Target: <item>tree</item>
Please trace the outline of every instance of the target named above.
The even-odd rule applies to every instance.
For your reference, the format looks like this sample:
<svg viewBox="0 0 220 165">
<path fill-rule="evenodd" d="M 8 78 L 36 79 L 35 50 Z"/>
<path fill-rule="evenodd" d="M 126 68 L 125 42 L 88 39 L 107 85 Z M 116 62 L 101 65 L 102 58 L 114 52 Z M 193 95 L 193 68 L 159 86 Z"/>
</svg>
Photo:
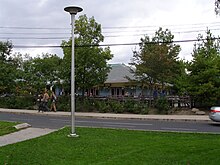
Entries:
<svg viewBox="0 0 220 165">
<path fill-rule="evenodd" d="M 82 90 L 83 97 L 85 89 L 89 89 L 96 85 L 102 84 L 106 80 L 108 72 L 109 72 L 110 68 L 106 62 L 113 57 L 110 51 L 110 47 L 104 48 L 104 49 L 98 46 L 100 42 L 104 42 L 104 37 L 101 32 L 101 25 L 97 23 L 93 17 L 88 19 L 86 15 L 79 16 L 79 20 L 76 20 L 75 27 L 75 32 L 76 36 L 75 38 L 75 42 L 77 46 L 75 50 L 75 79 L 76 89 Z M 65 81 L 70 87 L 71 63 L 71 46 L 72 42 L 71 39 L 68 41 L 63 41 L 62 44 L 64 55 L 62 68 L 63 68 L 62 74 Z"/>
<path fill-rule="evenodd" d="M 188 62 L 183 61 L 185 60 L 180 60 L 178 61 L 179 65 L 178 63 L 179 69 L 179 71 L 177 75 L 174 79 L 173 88 L 172 88 L 175 92 L 176 94 L 181 95 L 188 95 L 188 90 L 187 92 L 189 82 L 188 79 L 187 70 Z"/>
<path fill-rule="evenodd" d="M 193 59 L 188 67 L 189 75 L 188 77 L 189 81 L 189 87 L 188 89 L 191 95 L 196 103 L 202 104 L 202 106 L 210 106 L 216 104 L 220 97 L 220 44 L 220 40 L 218 39 L 214 39 L 214 38 L 209 30 L 208 30 L 205 38 L 201 35 L 198 36 L 198 38 L 199 42 L 194 45 L 193 55 L 192 53 Z"/>
<path fill-rule="evenodd" d="M 33 92 L 36 92 L 36 90 L 40 90 L 45 87 L 46 87 L 47 84 L 52 84 L 59 81 L 60 79 L 60 66 L 62 59 L 56 55 L 54 54 L 43 54 L 42 57 L 30 58 L 28 60 L 24 61 L 23 68 L 23 74 L 21 78 L 25 81 L 26 87 L 27 89 L 25 90 L 29 90 Z"/>
<path fill-rule="evenodd" d="M 4 42 L 0 41 L 0 60 L 5 61 L 7 61 L 10 57 L 13 46 L 11 42 L 9 41 Z"/>
<path fill-rule="evenodd" d="M 134 72 L 137 79 L 143 82 L 143 83 L 147 83 L 151 86 L 155 84 L 156 83 L 160 83 L 162 84 L 162 88 L 164 88 L 164 83 L 167 82 L 173 82 L 173 78 L 177 73 L 178 69 L 179 70 L 177 61 L 179 52 L 180 52 L 180 46 L 172 43 L 174 37 L 168 29 L 167 28 L 164 32 L 162 28 L 158 28 L 160 30 L 156 31 L 155 35 L 151 40 L 149 36 L 146 35 L 144 38 L 141 38 L 140 49 L 139 51 L 134 51 L 132 62 L 129 64 L 133 65 L 136 69 Z"/>
<path fill-rule="evenodd" d="M 217 16 L 220 12 L 220 0 L 215 0 L 215 12 Z"/>
<path fill-rule="evenodd" d="M 17 73 L 18 63 L 13 58 L 11 54 L 12 48 L 13 47 L 12 43 L 8 41 L 4 42 L 1 42 L 0 40 L 0 78 L 1 76 L 0 83 L 0 93 L 12 93 L 15 89 L 16 83 L 15 81 L 17 77 Z"/>
</svg>

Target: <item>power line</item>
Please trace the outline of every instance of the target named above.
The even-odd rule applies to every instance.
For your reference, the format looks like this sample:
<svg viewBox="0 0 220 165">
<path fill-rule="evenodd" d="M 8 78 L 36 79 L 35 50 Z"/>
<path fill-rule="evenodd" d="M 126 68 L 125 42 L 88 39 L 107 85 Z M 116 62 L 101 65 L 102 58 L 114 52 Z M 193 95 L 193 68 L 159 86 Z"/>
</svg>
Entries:
<svg viewBox="0 0 220 165">
<path fill-rule="evenodd" d="M 62 48 L 66 47 L 70 47 L 71 46 L 66 46 L 52 45 L 14 45 L 13 48 L 60 48 L 64 47 Z"/>
<path fill-rule="evenodd" d="M 109 27 L 101 27 L 104 29 L 117 29 L 132 28 L 150 28 L 155 27 L 153 28 L 158 27 L 176 27 L 181 26 L 179 27 L 186 26 L 201 26 L 201 25 L 205 26 L 218 24 L 216 26 L 220 24 L 220 22 L 212 22 L 210 23 L 202 23 L 186 24 L 180 24 L 176 25 L 178 24 L 168 25 L 156 25 L 140 26 L 125 26 Z"/>
<path fill-rule="evenodd" d="M 68 39 L 71 37 L 0 37 L 1 39 L 5 39 L 10 40 L 11 39 L 18 40 L 29 39 L 27 40 L 31 39 L 34 39 L 47 40 L 60 39 L 58 40 L 64 39 Z"/>
<path fill-rule="evenodd" d="M 40 46 L 36 45 L 25 45 L 27 46 L 23 45 L 15 45 L 12 47 L 17 48 L 63 48 L 67 47 L 71 48 L 71 46 L 67 46 L 51 45 L 38 45 Z M 86 45 L 87 44 L 83 45 L 75 45 L 75 47 L 105 47 L 110 46 L 108 47 L 113 46 L 124 46 L 133 45 L 137 45 L 141 43 L 123 43 L 121 44 L 98 44 L 88 45 L 90 44 Z"/>
<path fill-rule="evenodd" d="M 103 29 L 109 29 L 114 31 L 105 31 L 101 33 L 106 34 L 113 34 L 111 35 L 104 35 L 105 39 L 106 38 L 127 37 L 136 36 L 152 35 L 155 34 L 155 30 L 146 29 L 142 29 L 142 28 L 146 28 L 155 27 L 155 25 L 152 25 L 148 26 L 134 26 L 126 27 L 128 26 L 108 27 L 103 27 Z M 0 36 L 0 39 L 13 40 L 63 40 L 71 38 L 67 36 L 52 37 L 46 36 L 48 37 L 27 37 L 19 36 L 21 37 L 13 36 Z M 196 26 L 207 25 L 207 23 L 197 23 L 195 24 L 191 24 L 167 25 L 163 25 L 166 26 L 181 27 L 177 29 L 179 30 L 172 30 L 172 34 L 178 34 L 185 33 L 183 34 L 192 33 L 196 33 L 203 32 L 206 30 L 199 29 L 191 30 L 194 28 L 201 28 L 199 27 L 187 27 L 191 29 L 190 30 L 180 31 L 178 31 L 184 27 L 189 25 L 192 26 Z M 70 31 L 70 28 L 56 27 L 32 27 L 8 26 L 0 26 L 0 29 L 16 29 L 25 30 L 23 29 L 30 30 L 60 30 L 69 29 Z M 54 33 L 44 32 L 17 32 L 0 32 L 0 35 L 57 35 L 61 34 L 63 35 L 67 34 L 70 35 L 70 33 L 52 32 Z M 210 25 L 219 26 L 220 22 L 213 22 L 208 24 Z M 216 28 L 212 29 L 208 29 L 213 31 L 216 30 L 220 30 L 219 28 Z M 123 31 L 115 31 L 113 30 L 118 30 L 116 29 L 123 29 Z M 128 31 L 129 29 L 133 29 L 135 31 Z M 116 34 L 118 33 L 123 33 L 121 34 Z M 126 33 L 130 33 L 131 34 L 126 34 Z"/>
<path fill-rule="evenodd" d="M 46 35 L 44 34 L 50 35 L 59 34 L 66 35 L 64 34 L 68 35 L 66 34 L 71 35 L 71 33 L 67 33 L 55 32 L 0 32 L 1 36 L 2 35 L 8 34 L 6 35 L 10 34 L 8 35 L 12 34 L 15 35 L 13 34 L 18 35 L 16 34 L 21 35 Z"/>
<path fill-rule="evenodd" d="M 87 46 L 87 44 L 83 45 L 76 45 L 76 47 L 105 47 L 110 46 L 108 47 L 115 46 L 126 46 L 137 45 L 141 44 L 140 42 L 138 43 L 129 43 L 113 44 L 96 44 L 92 45 L 88 44 Z M 14 48 L 61 48 L 70 47 L 72 46 L 68 46 L 52 45 L 37 45 L 39 46 L 35 45 L 36 46 L 32 45 L 14 45 Z M 195 42 L 204 41 L 208 39 L 190 39 L 188 40 L 179 40 L 168 42 L 146 42 L 143 44 L 161 44 L 178 43 Z M 215 40 L 220 39 L 220 38 L 212 38 L 209 40 Z"/>
<path fill-rule="evenodd" d="M 56 34 L 60 35 L 58 34 L 65 35 L 69 35 L 72 33 L 64 33 L 52 32 L 54 33 L 50 32 L 25 32 L 27 33 L 21 32 L 0 32 L 0 35 L 12 35 L 10 34 L 17 35 L 46 35 L 44 34 L 49 35 L 58 35 Z M 149 32 L 153 32 L 155 31 L 153 30 L 138 30 L 134 31 L 118 31 L 104 32 L 102 32 L 106 34 L 119 33 L 128 33 L 141 32 L 147 32 L 143 34 L 144 33 L 142 33 L 143 35 Z M 172 31 L 172 33 L 190 33 L 197 32 L 206 31 L 203 29 L 196 29 L 198 30 L 194 30 L 180 31 Z M 208 29 L 211 30 L 220 30 L 220 28 L 216 28 L 214 29 Z M 137 34 L 132 34 L 135 35 Z M 155 33 L 151 33 L 153 34 Z M 139 33 L 138 35 L 140 35 Z"/>
<path fill-rule="evenodd" d="M 125 29 L 132 28 L 130 29 L 136 28 L 140 28 L 138 29 L 142 28 L 161 27 L 177 27 L 181 26 L 179 27 L 188 26 L 201 26 L 201 25 L 205 26 L 216 25 L 216 26 L 220 24 L 220 22 L 211 22 L 209 23 L 201 23 L 185 24 L 180 24 L 164 25 L 155 25 L 139 26 L 119 26 L 111 27 L 105 26 L 101 28 L 104 29 Z M 41 30 L 58 30 L 69 29 L 71 28 L 59 27 L 31 27 L 15 26 L 0 26 L 0 29 L 24 29 L 28 30 L 26 29 Z"/>
<path fill-rule="evenodd" d="M 71 28 L 65 28 L 59 27 L 55 28 L 57 27 L 28 27 L 14 26 L 16 27 L 10 26 L 0 26 L 0 29 L 27 29 L 25 30 L 29 29 L 42 30 L 58 30 L 69 29 Z"/>
<path fill-rule="evenodd" d="M 157 30 L 138 30 L 134 31 L 116 31 L 102 32 L 106 34 L 119 33 L 128 33 L 141 32 L 145 32 L 145 34 L 148 33 L 155 34 L 155 31 Z M 193 30 L 187 30 L 183 31 L 175 30 L 171 30 L 171 33 L 190 33 L 199 32 L 203 31 L 201 32 L 208 30 L 206 29 L 197 29 Z M 220 30 L 220 28 L 211 28 L 207 29 L 212 31 L 213 29 L 214 31 L 216 30 Z"/>
<path fill-rule="evenodd" d="M 112 35 L 105 35 L 104 37 L 108 38 L 115 37 L 121 37 L 136 36 L 140 36 L 149 35 L 153 35 L 156 33 L 140 33 L 138 34 L 126 34 Z M 194 33 L 205 32 L 205 30 L 190 30 L 188 31 L 173 31 L 172 34 L 185 34 Z M 212 31 L 220 30 L 219 28 L 217 29 L 208 29 Z"/>
<path fill-rule="evenodd" d="M 27 40 L 31 39 L 35 39 L 39 40 L 37 39 L 44 40 L 58 40 L 63 39 L 67 39 L 71 38 L 66 36 L 58 37 L 1 37 L 0 35 L 0 39 L 6 39 L 10 40 L 11 39 L 18 40 L 29 39 Z M 139 33 L 135 34 L 127 34 L 111 35 L 105 35 L 104 37 L 106 38 L 121 37 L 138 36 L 151 35 L 149 34 L 153 35 L 155 33 Z M 175 33 L 179 34 L 184 33 L 184 34 L 189 33 L 201 32 L 203 31 L 204 33 L 204 30 L 192 30 L 190 31 L 179 31 L 173 32 L 171 33 Z M 11 34 L 27 34 L 25 33 L 8 33 Z M 37 35 L 46 34 L 48 33 L 38 33 L 37 34 Z M 212 30 L 220 30 L 219 28 L 217 29 L 209 29 Z M 58 34 L 56 33 L 49 33 L 50 34 Z M 32 33 L 26 33 L 30 35 Z M 65 33 L 59 33 L 62 34 L 67 34 Z M 1 32 L 0 34 L 2 34 Z"/>
<path fill-rule="evenodd" d="M 149 33 L 147 32 L 150 30 L 140 30 L 136 31 L 132 31 L 134 32 L 133 34 L 131 30 L 130 32 L 128 31 L 120 31 L 121 34 L 118 34 L 117 33 L 113 31 L 114 32 L 102 32 L 105 33 L 110 33 L 113 35 L 104 35 L 105 38 L 118 37 L 122 37 L 137 36 L 152 35 L 156 33 Z M 0 36 L 0 39 L 13 39 L 17 40 L 22 39 L 32 39 L 49 40 L 53 40 L 58 39 L 56 40 L 64 39 L 68 39 L 71 38 L 67 36 L 53 37 L 22 37 L 24 36 L 18 37 L 14 36 L 10 36 L 4 37 L 6 36 Z M 42 33 L 44 32 L 36 33 L 29 33 L 31 32 L 25 33 L 15 32 L 11 32 L 1 33 L 0 31 L 0 35 L 21 35 L 19 34 L 26 35 L 57 35 L 62 34 L 70 35 L 70 33 Z M 201 32 L 205 32 L 205 30 L 198 29 L 198 30 L 179 31 L 172 31 L 172 34 L 178 34 L 185 33 L 183 34 L 192 33 L 198 32 L 197 33 Z M 216 29 L 208 29 L 212 31 L 220 30 L 219 28 L 214 28 Z M 137 33 L 139 32 L 146 32 L 144 33 Z M 126 34 L 127 33 L 131 33 L 130 34 Z M 150 31 L 152 32 L 152 30 Z M 113 34 L 115 33 L 117 34 Z M 124 34 L 122 33 L 126 33 Z"/>
</svg>

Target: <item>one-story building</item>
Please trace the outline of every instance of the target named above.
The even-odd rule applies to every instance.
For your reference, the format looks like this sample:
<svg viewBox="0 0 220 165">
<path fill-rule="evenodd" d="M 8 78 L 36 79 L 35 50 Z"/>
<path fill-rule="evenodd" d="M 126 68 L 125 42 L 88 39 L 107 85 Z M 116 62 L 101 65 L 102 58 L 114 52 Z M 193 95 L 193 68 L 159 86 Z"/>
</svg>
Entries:
<svg viewBox="0 0 220 165">
<path fill-rule="evenodd" d="M 128 66 L 124 64 L 110 64 L 111 68 L 106 81 L 104 83 L 94 87 L 94 88 L 86 90 L 86 94 L 87 96 L 108 97 L 115 97 L 130 96 L 128 97 L 150 96 L 162 94 L 168 94 L 168 90 L 162 92 L 161 89 L 161 85 L 158 83 L 151 86 L 149 84 L 145 84 L 137 81 L 136 82 L 134 74 L 131 72 L 131 68 Z"/>
</svg>

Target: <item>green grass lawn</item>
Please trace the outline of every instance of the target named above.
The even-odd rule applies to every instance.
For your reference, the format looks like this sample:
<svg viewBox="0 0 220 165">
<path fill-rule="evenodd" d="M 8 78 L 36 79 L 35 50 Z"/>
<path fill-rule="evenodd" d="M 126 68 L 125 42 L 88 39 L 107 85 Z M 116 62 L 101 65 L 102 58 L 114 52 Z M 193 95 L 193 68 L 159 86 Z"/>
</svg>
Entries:
<svg viewBox="0 0 220 165">
<path fill-rule="evenodd" d="M 161 165 L 188 165 L 186 164 L 194 165 L 215 165 L 220 163 L 220 135 L 208 134 L 178 133 L 150 132 L 115 129 L 87 128 L 77 128 L 77 132 L 80 136 L 77 138 L 70 138 L 66 136 L 70 133 L 70 128 L 65 128 L 61 130 L 42 137 L 23 142 L 2 147 L 0 147 L 0 164 L 21 164 L 52 165 L 56 164 L 61 165 L 70 165 L 74 164 L 85 165 L 91 164 L 106 165 L 139 165 L 143 164 L 152 165 L 156 164 Z"/>
<path fill-rule="evenodd" d="M 17 131 L 13 126 L 14 126 L 18 124 L 17 122 L 10 122 L 0 121 L 0 136 L 11 133 Z"/>
</svg>

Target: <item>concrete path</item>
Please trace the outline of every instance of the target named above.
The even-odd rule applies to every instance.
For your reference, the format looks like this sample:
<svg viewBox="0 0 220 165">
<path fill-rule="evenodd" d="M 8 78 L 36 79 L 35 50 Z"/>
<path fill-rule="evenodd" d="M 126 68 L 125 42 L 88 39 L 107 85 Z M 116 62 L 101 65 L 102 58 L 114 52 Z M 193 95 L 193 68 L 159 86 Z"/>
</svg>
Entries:
<svg viewBox="0 0 220 165">
<path fill-rule="evenodd" d="M 10 144 L 11 144 L 23 141 L 34 138 L 48 134 L 57 130 L 49 129 L 32 128 L 28 128 L 26 129 L 20 130 L 20 131 L 9 134 L 8 135 L 0 136 L 0 147 L 3 146 Z"/>
</svg>

